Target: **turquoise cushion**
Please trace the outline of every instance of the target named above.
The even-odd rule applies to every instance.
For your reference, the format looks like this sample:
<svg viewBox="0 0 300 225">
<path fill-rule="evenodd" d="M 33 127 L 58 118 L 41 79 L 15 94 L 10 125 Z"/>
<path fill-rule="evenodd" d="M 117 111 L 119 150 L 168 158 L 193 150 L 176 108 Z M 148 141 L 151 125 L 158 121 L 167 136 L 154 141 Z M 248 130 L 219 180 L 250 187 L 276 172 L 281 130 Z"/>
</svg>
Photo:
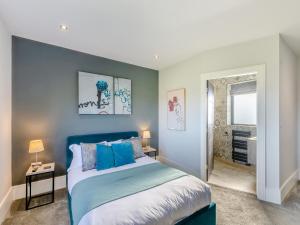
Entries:
<svg viewBox="0 0 300 225">
<path fill-rule="evenodd" d="M 135 161 L 133 147 L 131 143 L 129 142 L 123 142 L 125 143 L 116 144 L 112 144 L 112 149 L 114 156 L 115 167 L 120 166 L 127 164 L 134 163 Z"/>
<path fill-rule="evenodd" d="M 96 168 L 97 170 L 101 170 L 108 169 L 114 167 L 114 155 L 111 147 L 106 145 L 101 144 L 97 144 L 96 153 Z"/>
</svg>

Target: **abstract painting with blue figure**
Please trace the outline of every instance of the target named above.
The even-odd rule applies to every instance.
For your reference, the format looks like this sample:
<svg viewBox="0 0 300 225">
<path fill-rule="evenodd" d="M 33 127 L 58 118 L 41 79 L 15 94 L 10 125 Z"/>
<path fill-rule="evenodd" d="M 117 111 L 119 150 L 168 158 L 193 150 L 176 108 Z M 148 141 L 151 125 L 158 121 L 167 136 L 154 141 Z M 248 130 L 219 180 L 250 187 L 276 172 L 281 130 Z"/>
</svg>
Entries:
<svg viewBox="0 0 300 225">
<path fill-rule="evenodd" d="M 84 72 L 79 72 L 78 86 L 79 88 L 79 104 L 78 106 L 79 110 L 79 114 L 114 114 L 114 107 L 113 88 L 113 81 L 114 83 L 113 77 L 109 76 L 95 74 Z"/>
<path fill-rule="evenodd" d="M 101 106 L 105 106 L 106 105 L 110 103 L 107 100 L 106 103 L 104 98 L 102 100 L 102 93 L 107 90 L 108 86 L 107 82 L 103 80 L 101 80 L 96 83 L 97 91 L 97 95 L 98 99 L 97 104 L 98 109 L 102 108 L 101 107 Z M 108 93 L 106 92 L 106 96 L 105 97 L 110 97 L 110 93 Z"/>
<path fill-rule="evenodd" d="M 114 78 L 114 92 L 115 110 L 115 114 L 125 114 L 130 115 L 132 110 L 131 99 L 131 80 L 122 78 Z"/>
</svg>

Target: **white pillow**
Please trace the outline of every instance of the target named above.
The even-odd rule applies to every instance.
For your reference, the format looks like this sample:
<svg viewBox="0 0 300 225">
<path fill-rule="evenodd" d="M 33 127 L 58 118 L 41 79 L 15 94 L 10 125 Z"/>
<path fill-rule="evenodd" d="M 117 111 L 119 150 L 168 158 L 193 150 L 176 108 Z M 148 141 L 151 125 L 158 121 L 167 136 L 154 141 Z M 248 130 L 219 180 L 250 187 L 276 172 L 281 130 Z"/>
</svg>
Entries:
<svg viewBox="0 0 300 225">
<path fill-rule="evenodd" d="M 73 154 L 73 158 L 71 162 L 70 166 L 67 171 L 69 172 L 70 170 L 75 168 L 82 167 L 82 161 L 81 150 L 81 146 L 77 144 L 73 144 L 69 146 L 69 148 L 72 152 Z"/>
<path fill-rule="evenodd" d="M 107 142 L 106 145 L 111 146 L 113 144 L 119 144 L 123 142 L 123 140 L 122 139 L 115 141 Z"/>
</svg>

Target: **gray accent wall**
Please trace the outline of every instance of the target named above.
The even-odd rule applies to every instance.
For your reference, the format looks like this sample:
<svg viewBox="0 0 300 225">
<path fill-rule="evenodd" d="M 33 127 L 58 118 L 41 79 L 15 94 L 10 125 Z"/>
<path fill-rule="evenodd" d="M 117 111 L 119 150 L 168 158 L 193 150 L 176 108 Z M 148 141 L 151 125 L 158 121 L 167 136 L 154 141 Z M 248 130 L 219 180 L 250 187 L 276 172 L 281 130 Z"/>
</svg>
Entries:
<svg viewBox="0 0 300 225">
<path fill-rule="evenodd" d="M 56 165 L 56 176 L 65 174 L 65 164 L 66 138 L 71 135 L 75 135 L 108 132 L 150 129 L 152 133 L 151 145 L 158 148 L 158 71 L 74 51 L 17 37 L 13 37 L 12 43 L 13 47 L 12 52 L 12 173 L 13 186 L 25 182 L 25 173 L 31 162 L 35 160 L 35 156 L 28 153 L 29 140 L 34 139 L 43 139 L 45 147 L 45 151 L 39 154 L 39 159 L 45 163 L 54 161 Z M 100 74 L 127 78 L 132 80 L 132 115 L 78 115 L 78 71 L 83 71 Z"/>
</svg>

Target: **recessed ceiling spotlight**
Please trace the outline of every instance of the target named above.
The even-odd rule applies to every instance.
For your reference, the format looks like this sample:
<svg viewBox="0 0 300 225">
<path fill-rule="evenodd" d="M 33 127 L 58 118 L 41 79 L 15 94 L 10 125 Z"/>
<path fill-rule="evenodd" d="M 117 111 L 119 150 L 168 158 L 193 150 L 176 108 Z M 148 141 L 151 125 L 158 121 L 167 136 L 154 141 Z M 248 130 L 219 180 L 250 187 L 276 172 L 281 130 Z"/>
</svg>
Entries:
<svg viewBox="0 0 300 225">
<path fill-rule="evenodd" d="M 67 31 L 69 29 L 67 25 L 63 24 L 62 23 L 59 27 L 61 31 Z"/>
<path fill-rule="evenodd" d="M 155 54 L 154 56 L 155 60 L 158 60 L 159 59 L 159 55 Z"/>
</svg>

